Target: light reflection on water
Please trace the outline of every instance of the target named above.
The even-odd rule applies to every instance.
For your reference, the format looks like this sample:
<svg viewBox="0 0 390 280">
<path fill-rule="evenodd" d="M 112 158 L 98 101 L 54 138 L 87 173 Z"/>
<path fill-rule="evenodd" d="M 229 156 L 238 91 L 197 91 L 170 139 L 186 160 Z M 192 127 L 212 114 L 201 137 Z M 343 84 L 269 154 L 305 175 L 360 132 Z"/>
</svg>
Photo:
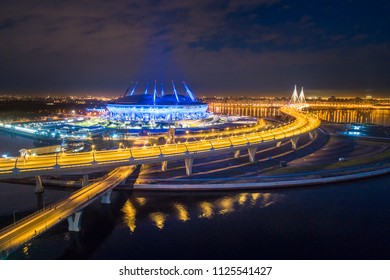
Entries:
<svg viewBox="0 0 390 280">
<path fill-rule="evenodd" d="M 32 243 L 30 242 L 27 243 L 23 246 L 22 251 L 23 255 L 27 257 L 29 256 L 29 249 Z"/>
<path fill-rule="evenodd" d="M 130 200 L 127 200 L 123 206 L 122 209 L 124 222 L 128 225 L 129 228 L 131 233 L 135 231 L 136 225 L 136 209 Z"/>
<path fill-rule="evenodd" d="M 146 199 L 142 197 L 138 197 L 136 198 L 137 202 L 141 205 L 144 205 L 146 203 Z"/>
<path fill-rule="evenodd" d="M 214 213 L 213 205 L 211 203 L 204 201 L 199 203 L 200 212 L 201 212 L 198 217 L 200 218 L 204 218 L 209 219 L 213 217 Z"/>
<path fill-rule="evenodd" d="M 238 202 L 240 206 L 244 205 L 247 200 L 247 193 L 241 193 L 243 194 L 239 194 Z"/>
<path fill-rule="evenodd" d="M 154 212 L 149 214 L 150 219 L 152 220 L 157 228 L 161 230 L 164 228 L 166 219 L 167 219 L 168 215 L 168 214 L 161 212 Z"/>
<path fill-rule="evenodd" d="M 174 205 L 177 211 L 177 216 L 178 220 L 185 222 L 191 219 L 190 218 L 187 208 L 186 207 L 186 206 L 180 203 L 175 203 Z"/>
<path fill-rule="evenodd" d="M 192 219 L 211 219 L 217 216 L 228 215 L 236 211 L 254 207 L 264 208 L 280 201 L 283 195 L 279 193 L 264 193 L 259 192 L 255 193 L 247 193 L 231 194 L 220 196 L 216 196 L 211 199 L 194 201 L 177 198 L 164 199 L 165 203 L 156 201 L 140 194 L 134 194 L 128 198 L 121 209 L 123 216 L 123 221 L 127 226 L 131 233 L 135 232 L 137 225 L 144 222 L 144 217 L 148 217 L 154 226 L 160 230 L 163 230 L 168 219 L 174 219 L 182 222 L 186 222 Z"/>
<path fill-rule="evenodd" d="M 264 192 L 260 191 L 234 192 L 165 193 L 115 192 L 112 205 L 103 207 L 98 201 L 85 209 L 82 221 L 82 233 L 69 233 L 67 223 L 63 223 L 37 238 L 30 241 L 31 245 L 19 250 L 10 256 L 10 259 L 182 259 L 374 259 L 389 259 L 390 245 L 389 237 L 390 199 L 390 175 L 342 184 Z"/>
<path fill-rule="evenodd" d="M 271 117 L 275 116 L 280 115 L 280 109 L 277 107 L 260 107 L 244 106 L 222 105 L 209 104 L 209 110 L 217 114 L 230 115 L 246 116 L 259 117 Z"/>
<path fill-rule="evenodd" d="M 318 116 L 322 119 L 328 121 L 339 123 L 371 123 L 389 126 L 390 124 L 390 110 L 386 109 L 311 109 L 310 111 Z"/>
<path fill-rule="evenodd" d="M 219 199 L 217 202 L 217 208 L 219 208 L 219 214 L 223 214 L 222 215 L 234 212 L 234 198 L 232 197 L 226 197 Z"/>
<path fill-rule="evenodd" d="M 274 244 L 276 240 L 280 242 L 280 234 L 282 230 L 286 247 L 273 257 L 286 259 L 285 250 L 290 250 L 290 259 L 296 256 L 296 248 L 300 246 L 308 246 L 305 252 L 331 251 L 325 257 L 336 257 L 331 253 L 339 247 L 338 256 L 343 256 L 353 248 L 360 248 L 361 243 L 368 248 L 353 251 L 359 258 L 367 257 L 363 252 L 377 258 L 388 258 L 390 250 L 388 239 L 390 231 L 388 224 L 390 213 L 389 205 L 390 189 L 380 187 L 389 184 L 389 177 L 373 179 L 368 182 L 347 183 L 351 188 L 345 186 L 341 188 L 325 188 L 301 191 L 271 193 L 255 192 L 184 195 L 152 194 L 133 193 L 125 196 L 118 207 L 119 216 L 122 220 L 121 227 L 125 226 L 124 235 L 128 237 L 127 242 L 133 245 L 149 234 L 164 245 L 164 234 L 170 231 L 182 231 L 188 228 L 195 228 L 193 237 L 201 235 L 215 225 L 214 234 L 224 231 L 225 227 L 220 218 L 224 221 L 239 221 L 246 238 L 253 231 L 253 240 L 257 240 L 259 235 L 267 235 L 268 244 Z M 390 110 L 316 110 L 320 117 L 329 121 L 344 122 L 366 122 L 390 125 Z M 22 248 L 16 258 L 40 258 L 41 248 L 51 247 L 46 250 L 57 250 L 56 246 L 44 245 L 45 238 L 50 239 L 50 235 L 33 241 Z M 32 140 L 0 134 L 0 150 L 9 151 L 12 147 L 16 155 L 19 148 L 31 146 Z M 254 116 L 269 117 L 277 115 L 278 111 L 274 109 L 247 110 L 235 113 Z M 263 219 L 268 225 L 265 230 L 259 226 L 255 232 L 249 225 L 260 213 L 267 215 Z M 58 229 L 64 242 L 57 242 L 65 247 L 68 241 L 73 241 L 74 235 L 67 232 L 67 224 Z M 305 236 L 303 240 L 289 239 L 292 228 L 301 236 Z M 226 237 L 225 243 L 221 241 L 219 251 L 231 244 L 232 240 Z M 87 255 L 94 257 L 112 257 L 110 250 L 96 255 Z M 341 233 L 348 237 L 348 242 L 337 242 Z M 95 239 L 103 244 L 106 242 L 93 234 L 87 240 Z M 364 222 L 375 228 L 367 233 Z M 288 213 L 294 213 L 298 219 L 289 219 Z M 274 252 L 276 248 L 271 247 L 264 256 L 269 257 L 269 252 Z M 103 224 L 107 225 L 106 219 L 110 217 L 104 216 L 103 222 L 99 222 L 99 227 Z M 304 226 L 301 221 L 310 221 L 311 227 Z M 371 221 L 373 215 L 381 218 L 376 222 Z M 321 247 L 323 240 L 330 240 L 331 247 L 326 243 Z M 208 235 L 200 241 L 207 243 L 210 239 Z M 194 242 L 192 250 L 199 248 L 199 244 Z M 158 229 L 150 233 L 148 226 Z M 246 251 L 239 256 L 248 258 Z M 279 225 L 291 222 L 286 228 Z M 120 243 L 115 254 L 121 252 Z M 121 232 L 117 228 L 113 228 L 114 233 Z M 187 242 L 180 243 L 184 249 Z M 334 226 L 335 220 L 338 224 L 337 230 Z M 241 254 L 237 245 L 236 253 Z M 334 203 L 334 199 L 338 199 L 339 203 Z M 241 212 L 246 212 L 241 216 L 237 216 Z M 129 258 L 124 252 L 123 258 Z M 67 254 L 58 257 L 67 258 Z M 149 248 L 160 248 L 155 245 Z M 318 254 L 313 257 L 324 257 Z M 356 256 L 346 254 L 350 258 Z M 177 221 L 175 226 L 171 221 Z M 236 236 L 240 236 L 237 229 Z M 300 257 L 308 258 L 304 254 Z M 365 237 L 362 243 L 361 236 Z M 375 247 L 376 243 L 382 246 Z M 388 184 L 383 184 L 383 179 Z M 313 245 L 318 250 L 313 250 Z M 100 209 L 101 205 L 95 206 Z"/>
<path fill-rule="evenodd" d="M 323 120 L 340 123 L 370 123 L 390 126 L 390 109 L 372 109 L 374 108 L 366 109 L 319 109 L 311 108 L 309 112 L 316 114 Z M 278 116 L 280 115 L 280 110 L 276 107 L 260 107 L 229 105 L 221 105 L 209 104 L 209 110 L 217 114 L 222 114 L 246 116 L 268 118 Z"/>
</svg>

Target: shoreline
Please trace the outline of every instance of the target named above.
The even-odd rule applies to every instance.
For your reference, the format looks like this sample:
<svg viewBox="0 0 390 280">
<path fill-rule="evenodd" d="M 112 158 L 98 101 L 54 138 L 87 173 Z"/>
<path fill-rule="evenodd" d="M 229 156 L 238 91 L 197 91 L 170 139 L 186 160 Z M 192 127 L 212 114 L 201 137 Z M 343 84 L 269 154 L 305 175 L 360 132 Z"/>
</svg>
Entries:
<svg viewBox="0 0 390 280">
<path fill-rule="evenodd" d="M 390 166 L 385 168 L 363 172 L 322 178 L 306 179 L 265 182 L 239 183 L 221 183 L 199 184 L 195 185 L 191 184 L 177 184 L 173 185 L 165 184 L 134 184 L 132 190 L 139 191 L 176 191 L 180 192 L 185 191 L 217 191 L 221 190 L 228 191 L 245 190 L 268 189 L 277 189 L 308 186 L 313 185 L 324 185 L 334 183 L 340 183 L 342 182 L 359 180 L 379 176 L 385 175 L 390 173 Z"/>
</svg>

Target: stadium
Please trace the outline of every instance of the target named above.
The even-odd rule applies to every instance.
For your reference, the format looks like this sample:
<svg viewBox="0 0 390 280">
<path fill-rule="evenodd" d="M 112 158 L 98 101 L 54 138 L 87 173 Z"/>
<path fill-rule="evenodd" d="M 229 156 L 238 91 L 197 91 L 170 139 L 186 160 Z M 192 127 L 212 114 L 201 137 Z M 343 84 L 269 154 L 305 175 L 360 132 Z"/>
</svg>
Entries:
<svg viewBox="0 0 390 280">
<path fill-rule="evenodd" d="M 186 120 L 196 120 L 208 117 L 208 105 L 198 101 L 185 82 L 182 83 L 181 89 L 177 89 L 173 81 L 170 83 L 169 88 L 165 88 L 162 82 L 158 84 L 156 80 L 151 86 L 147 82 L 143 87 L 139 86 L 137 82 L 130 85 L 122 97 L 111 102 L 106 105 L 108 111 L 111 118 L 120 120 L 139 121 L 147 122 L 152 121 L 163 121 L 170 122 Z"/>
</svg>

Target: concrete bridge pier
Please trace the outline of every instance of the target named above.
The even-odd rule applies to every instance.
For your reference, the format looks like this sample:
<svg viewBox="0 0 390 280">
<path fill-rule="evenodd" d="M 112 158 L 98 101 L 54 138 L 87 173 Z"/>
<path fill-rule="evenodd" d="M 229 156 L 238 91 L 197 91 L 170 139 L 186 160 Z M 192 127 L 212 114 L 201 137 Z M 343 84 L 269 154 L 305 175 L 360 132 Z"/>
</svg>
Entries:
<svg viewBox="0 0 390 280">
<path fill-rule="evenodd" d="M 297 136 L 292 138 L 291 137 L 291 141 L 290 139 L 292 146 L 292 148 L 295 150 L 297 150 L 297 145 L 299 140 L 299 136 Z"/>
<path fill-rule="evenodd" d="M 255 159 L 257 148 L 258 147 L 251 147 L 249 148 L 248 149 L 249 161 L 253 163 L 254 161 L 255 163 Z"/>
<path fill-rule="evenodd" d="M 147 170 L 147 164 L 141 164 L 140 170 L 141 172 Z"/>
<path fill-rule="evenodd" d="M 39 192 L 41 193 L 35 193 L 37 201 L 37 210 L 39 210 L 45 208 L 45 200 L 46 198 L 44 192 Z"/>
<path fill-rule="evenodd" d="M 40 176 L 35 176 L 35 183 L 36 181 L 35 192 L 37 194 L 42 193 L 44 192 L 44 188 L 42 184 L 42 181 Z"/>
<path fill-rule="evenodd" d="M 82 187 L 86 187 L 84 186 L 88 185 L 89 181 L 89 175 L 88 174 L 84 174 L 82 178 Z"/>
<path fill-rule="evenodd" d="M 111 204 L 111 196 L 112 190 L 109 190 L 109 191 L 103 194 L 101 198 L 101 203 L 104 204 Z"/>
<path fill-rule="evenodd" d="M 9 254 L 8 250 L 2 250 L 1 253 L 0 260 L 6 260 Z"/>
<path fill-rule="evenodd" d="M 72 232 L 77 232 L 81 231 L 81 219 L 83 211 L 78 211 L 67 218 L 68 222 L 68 230 Z"/>
<path fill-rule="evenodd" d="M 313 131 L 311 131 L 308 133 L 311 140 L 313 140 L 317 135 L 317 131 L 315 130 Z"/>
<path fill-rule="evenodd" d="M 161 164 L 161 171 L 163 172 L 167 171 L 167 169 L 168 161 L 162 161 Z"/>
<path fill-rule="evenodd" d="M 235 152 L 234 150 L 234 158 L 239 158 L 240 152 L 240 150 L 236 150 Z"/>
<path fill-rule="evenodd" d="M 193 157 L 187 157 L 189 158 L 185 158 L 185 162 L 186 172 L 187 176 L 191 176 L 192 175 L 192 171 L 193 161 L 194 160 Z"/>
</svg>

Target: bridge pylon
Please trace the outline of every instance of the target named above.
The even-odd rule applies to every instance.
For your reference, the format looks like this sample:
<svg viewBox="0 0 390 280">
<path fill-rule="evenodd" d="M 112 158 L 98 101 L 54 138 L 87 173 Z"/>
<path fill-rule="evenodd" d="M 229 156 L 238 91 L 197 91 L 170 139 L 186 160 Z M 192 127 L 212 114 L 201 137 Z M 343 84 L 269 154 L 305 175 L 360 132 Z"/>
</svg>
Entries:
<svg viewBox="0 0 390 280">
<path fill-rule="evenodd" d="M 80 232 L 81 230 L 81 219 L 83 211 L 78 211 L 67 218 L 68 222 L 68 230 L 71 231 L 76 232 Z"/>
<path fill-rule="evenodd" d="M 251 147 L 249 148 L 248 149 L 249 160 L 252 164 L 253 163 L 255 162 L 255 158 L 257 149 L 257 147 Z"/>
<path fill-rule="evenodd" d="M 297 136 L 292 138 L 291 137 L 291 141 L 290 139 L 292 146 L 292 147 L 294 150 L 298 150 L 297 149 L 299 138 L 299 136 Z"/>
<path fill-rule="evenodd" d="M 303 88 L 302 86 L 301 91 L 298 98 L 299 103 L 303 104 L 306 103 L 305 95 L 304 94 Z"/>
<path fill-rule="evenodd" d="M 167 171 L 168 161 L 162 161 L 161 164 L 161 171 L 163 172 Z"/>
<path fill-rule="evenodd" d="M 291 103 L 292 103 L 294 104 L 299 102 L 299 97 L 297 91 L 296 86 L 295 84 L 294 89 L 291 99 Z"/>
<path fill-rule="evenodd" d="M 82 182 L 80 183 L 82 183 L 82 187 L 84 187 L 88 185 L 89 181 L 89 176 L 88 174 L 84 174 L 82 178 Z"/>
<path fill-rule="evenodd" d="M 307 107 L 308 105 L 306 101 L 306 99 L 304 93 L 303 88 L 302 86 L 299 96 L 297 90 L 296 86 L 295 84 L 294 89 L 292 96 L 290 100 L 290 105 L 299 109 L 302 109 L 303 107 Z"/>
<path fill-rule="evenodd" d="M 41 176 L 35 176 L 35 180 L 36 184 L 35 191 L 36 194 L 41 193 L 45 192 L 44 191 L 44 188 L 42 184 L 42 181 Z"/>
<path fill-rule="evenodd" d="M 185 159 L 185 164 L 186 172 L 187 176 L 191 176 L 193 171 L 192 172 L 193 162 L 194 158 L 192 157 L 188 157 L 186 158 Z"/>
<path fill-rule="evenodd" d="M 101 203 L 104 204 L 111 204 L 111 198 L 112 190 L 110 190 L 108 191 L 101 196 Z"/>
</svg>

